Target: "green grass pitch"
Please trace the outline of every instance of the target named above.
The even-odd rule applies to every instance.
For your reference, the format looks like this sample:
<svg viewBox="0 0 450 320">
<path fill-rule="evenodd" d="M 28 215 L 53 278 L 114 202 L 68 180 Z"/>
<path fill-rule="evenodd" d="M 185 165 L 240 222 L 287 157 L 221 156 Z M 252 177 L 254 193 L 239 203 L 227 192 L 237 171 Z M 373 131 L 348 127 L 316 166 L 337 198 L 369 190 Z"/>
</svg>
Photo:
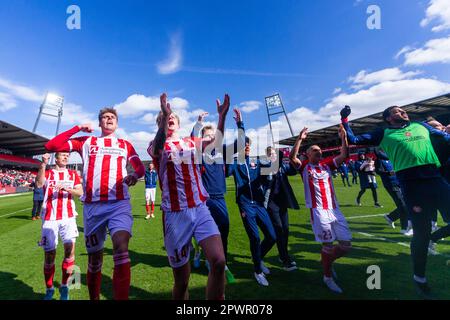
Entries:
<svg viewBox="0 0 450 320">
<path fill-rule="evenodd" d="M 289 212 L 290 227 L 289 249 L 300 269 L 292 272 L 285 272 L 279 264 L 276 245 L 264 260 L 273 273 L 268 276 L 269 287 L 260 287 L 254 279 L 248 239 L 234 200 L 235 193 L 232 179 L 227 180 L 228 192 L 226 196 L 230 219 L 229 252 L 228 264 L 237 279 L 236 283 L 226 286 L 226 299 L 417 299 L 413 288 L 409 244 L 410 239 L 400 235 L 398 223 L 396 229 L 391 229 L 380 215 L 393 210 L 393 202 L 382 187 L 378 189 L 380 201 L 384 208 L 374 208 L 369 191 L 362 198 L 363 207 L 355 206 L 355 198 L 359 187 L 343 188 L 340 178 L 334 179 L 338 197 L 343 213 L 348 219 L 353 235 L 353 250 L 350 255 L 338 260 L 335 266 L 338 276 L 338 283 L 345 292 L 341 295 L 332 294 L 323 284 L 320 261 L 320 244 L 315 242 L 309 222 L 309 213 L 305 207 L 303 189 L 300 177 L 296 176 L 290 179 L 301 206 L 301 210 Z M 0 198 L 0 299 L 42 299 L 45 289 L 43 275 L 43 250 L 36 245 L 40 237 L 41 221 L 31 221 L 32 194 Z M 148 221 L 144 219 L 145 212 L 144 185 L 141 181 L 137 186 L 130 189 L 134 220 L 133 235 L 129 249 L 132 265 L 132 275 L 130 299 L 170 299 L 173 278 L 163 246 L 161 214 L 157 206 L 156 218 Z M 439 298 L 450 299 L 450 293 L 447 289 L 450 282 L 450 241 L 442 241 L 437 245 L 441 255 L 429 256 L 427 274 L 430 284 Z M 71 300 L 89 299 L 86 284 L 87 256 L 83 240 L 82 205 L 77 201 L 79 236 L 76 246 L 76 265 L 81 269 L 81 288 L 71 290 Z M 112 299 L 112 274 L 113 266 L 110 238 L 106 241 L 101 299 Z M 207 276 L 207 268 L 202 264 L 201 269 L 192 269 L 189 291 L 191 299 L 204 299 Z M 379 265 L 381 272 L 381 290 L 368 290 L 367 285 L 367 268 L 372 265 Z M 55 285 L 59 285 L 61 277 L 62 245 L 57 250 Z M 55 292 L 55 299 L 59 299 L 59 293 Z"/>
</svg>

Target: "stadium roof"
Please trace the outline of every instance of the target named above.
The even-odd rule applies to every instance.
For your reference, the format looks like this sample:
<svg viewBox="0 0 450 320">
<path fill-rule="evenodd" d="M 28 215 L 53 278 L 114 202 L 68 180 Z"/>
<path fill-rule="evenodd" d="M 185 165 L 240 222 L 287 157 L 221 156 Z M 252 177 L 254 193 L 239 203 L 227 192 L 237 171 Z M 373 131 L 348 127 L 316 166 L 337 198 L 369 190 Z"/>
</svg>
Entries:
<svg viewBox="0 0 450 320">
<path fill-rule="evenodd" d="M 401 106 L 408 114 L 412 121 L 424 121 L 429 116 L 431 116 L 440 119 L 445 124 L 450 123 L 450 93 L 447 94 L 410 104 Z M 306 147 L 314 144 L 327 145 L 335 145 L 337 142 L 337 131 L 339 127 L 339 124 L 338 124 L 310 132 L 303 146 Z M 352 129 L 355 134 L 359 134 L 372 131 L 377 128 L 385 126 L 382 116 L 382 112 L 381 112 L 353 120 L 349 122 Z M 288 145 L 293 146 L 298 136 L 293 137 L 281 140 L 277 143 L 281 145 Z"/>
<path fill-rule="evenodd" d="M 15 126 L 4 121 L 0 121 L 0 147 L 11 151 L 14 155 L 31 156 L 35 155 L 44 154 L 46 151 L 44 147 L 45 143 L 49 141 L 47 138 L 38 135 L 28 131 Z"/>
</svg>

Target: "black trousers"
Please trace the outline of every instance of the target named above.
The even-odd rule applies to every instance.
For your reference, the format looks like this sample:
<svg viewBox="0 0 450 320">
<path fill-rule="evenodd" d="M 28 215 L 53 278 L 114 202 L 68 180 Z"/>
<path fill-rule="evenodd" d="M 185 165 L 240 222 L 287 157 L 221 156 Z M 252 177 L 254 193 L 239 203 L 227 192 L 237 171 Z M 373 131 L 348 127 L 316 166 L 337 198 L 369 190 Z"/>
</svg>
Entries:
<svg viewBox="0 0 450 320">
<path fill-rule="evenodd" d="M 349 178 L 348 175 L 341 175 L 341 177 L 343 182 L 344 188 L 346 185 L 345 181 L 347 182 L 347 186 L 350 186 Z"/>
<path fill-rule="evenodd" d="M 358 184 L 358 173 L 356 172 L 352 172 L 352 184 Z"/>
<path fill-rule="evenodd" d="M 42 208 L 43 200 L 33 200 L 32 217 L 34 217 L 39 216 Z"/>
<path fill-rule="evenodd" d="M 374 185 L 373 184 L 369 184 L 369 188 L 370 188 L 372 192 L 372 196 L 375 204 L 379 203 L 378 202 L 378 198 L 376 189 Z M 357 202 L 359 203 L 363 194 L 365 193 L 366 189 L 366 188 L 362 189 L 361 189 L 357 197 Z"/>
<path fill-rule="evenodd" d="M 386 189 L 389 194 L 393 200 L 396 206 L 395 210 L 388 214 L 388 217 L 393 221 L 397 221 L 395 220 L 400 219 L 401 227 L 404 230 L 406 230 L 408 225 L 408 211 L 400 186 L 385 186 Z"/>
<path fill-rule="evenodd" d="M 428 246 L 431 236 L 431 222 L 433 213 L 440 208 L 448 207 L 450 199 L 450 185 L 441 177 L 437 178 L 410 180 L 401 181 L 401 186 L 404 197 L 412 223 L 414 232 L 411 244 L 411 253 L 414 275 L 421 277 L 425 277 L 428 250 Z"/>
<path fill-rule="evenodd" d="M 276 201 L 271 200 L 268 204 L 268 210 L 269 216 L 272 222 L 276 235 L 276 242 L 280 258 L 283 262 L 287 262 L 289 260 L 288 249 L 289 226 L 288 215 L 288 209 L 275 202 Z"/>
</svg>

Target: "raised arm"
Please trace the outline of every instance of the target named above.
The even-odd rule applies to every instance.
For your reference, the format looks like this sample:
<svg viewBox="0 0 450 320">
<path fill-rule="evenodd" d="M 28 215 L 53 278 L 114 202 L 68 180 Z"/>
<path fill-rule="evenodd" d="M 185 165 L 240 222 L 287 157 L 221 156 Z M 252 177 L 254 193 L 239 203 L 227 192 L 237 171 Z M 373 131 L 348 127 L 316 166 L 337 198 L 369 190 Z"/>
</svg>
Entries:
<svg viewBox="0 0 450 320">
<path fill-rule="evenodd" d="M 435 128 L 424 122 L 419 123 L 424 126 L 430 133 L 431 136 L 443 138 L 448 143 L 450 143 L 450 134 L 444 131 L 439 130 Z"/>
<path fill-rule="evenodd" d="M 167 138 L 167 134 L 168 126 L 167 120 L 170 115 L 172 111 L 171 110 L 170 105 L 167 101 L 167 96 L 165 92 L 160 96 L 161 112 L 158 122 L 158 130 L 156 135 L 153 141 L 151 148 L 149 148 L 149 152 L 150 156 L 155 159 L 159 159 L 161 155 Z"/>
<path fill-rule="evenodd" d="M 233 113 L 234 111 L 234 117 L 233 117 L 236 123 L 238 131 L 238 136 L 237 140 L 232 143 L 227 145 L 223 145 L 223 156 L 225 160 L 227 157 L 227 155 L 231 155 L 231 156 L 240 151 L 237 149 L 240 147 L 244 148 L 245 146 L 245 130 L 244 123 L 242 119 L 242 115 L 240 110 L 238 108 L 234 108 Z"/>
<path fill-rule="evenodd" d="M 218 98 L 216 101 L 217 109 L 219 117 L 217 128 L 214 139 L 208 139 L 202 141 L 202 150 L 205 150 L 210 144 L 211 146 L 207 149 L 211 149 L 211 147 L 214 149 L 221 148 L 223 143 L 224 131 L 226 116 L 228 112 L 230 105 L 230 98 L 228 94 L 225 94 L 223 104 Z"/>
<path fill-rule="evenodd" d="M 191 132 L 191 138 L 198 137 L 202 136 L 201 135 L 201 130 L 203 127 L 203 122 L 204 118 L 208 115 L 208 112 L 202 112 L 198 117 L 198 119 L 193 128 Z"/>
<path fill-rule="evenodd" d="M 353 144 L 366 145 L 374 145 L 378 146 L 381 142 L 383 138 L 384 132 L 381 128 L 371 133 L 367 133 L 359 135 L 354 135 L 348 123 L 348 117 L 351 113 L 351 109 L 349 106 L 345 106 L 340 113 L 341 117 L 341 121 L 346 133 L 348 141 Z"/>
<path fill-rule="evenodd" d="M 348 159 L 348 144 L 346 131 L 342 125 L 340 125 L 339 130 L 339 136 L 341 140 L 341 149 L 340 154 L 336 157 L 334 158 L 334 162 L 336 166 L 336 167 L 340 167 L 343 162 L 344 162 L 347 157 Z"/>
<path fill-rule="evenodd" d="M 75 151 L 80 152 L 82 143 L 80 139 L 70 139 L 73 135 L 81 131 L 83 132 L 92 133 L 93 131 L 91 124 L 84 124 L 73 127 L 73 128 L 58 135 L 45 144 L 46 149 L 51 152 L 68 152 Z"/>
<path fill-rule="evenodd" d="M 35 187 L 40 188 L 41 188 L 45 185 L 45 181 L 46 179 L 45 174 L 46 168 L 49 162 L 50 157 L 51 156 L 47 153 L 42 156 L 42 161 L 39 167 L 38 173 L 35 182 Z"/>
<path fill-rule="evenodd" d="M 302 163 L 298 157 L 299 150 L 303 140 L 307 138 L 308 131 L 308 127 L 304 127 L 299 134 L 294 146 L 290 153 L 290 154 L 289 158 L 294 167 L 298 168 L 297 169 L 301 167 Z"/>
</svg>

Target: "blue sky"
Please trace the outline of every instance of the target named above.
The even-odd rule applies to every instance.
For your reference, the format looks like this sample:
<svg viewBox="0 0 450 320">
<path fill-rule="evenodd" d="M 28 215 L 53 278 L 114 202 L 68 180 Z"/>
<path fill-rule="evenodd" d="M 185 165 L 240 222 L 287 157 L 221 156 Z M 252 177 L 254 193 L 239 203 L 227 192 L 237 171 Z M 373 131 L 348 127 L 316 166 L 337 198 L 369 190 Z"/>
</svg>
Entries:
<svg viewBox="0 0 450 320">
<path fill-rule="evenodd" d="M 245 109 L 244 119 L 250 135 L 261 137 L 263 148 L 267 134 L 267 115 L 263 104 L 265 96 L 279 91 L 296 131 L 305 126 L 315 129 L 337 122 L 341 105 L 349 104 L 354 108 L 355 116 L 369 114 L 383 109 L 391 104 L 404 104 L 450 91 L 450 4 L 448 0 L 391 0 L 369 1 L 363 0 L 327 1 L 172 1 L 168 4 L 157 1 L 102 1 L 84 0 L 62 1 L 2 0 L 0 14 L 0 119 L 31 130 L 43 95 L 49 90 L 64 95 L 66 101 L 62 131 L 80 122 L 94 121 L 100 107 L 115 106 L 119 111 L 120 135 L 132 141 L 144 159 L 149 158 L 144 149 L 155 132 L 154 117 L 158 109 L 158 95 L 167 91 L 177 111 L 181 115 L 184 132 L 188 132 L 200 111 L 210 111 L 209 121 L 216 121 L 215 100 L 227 92 L 231 95 L 232 104 Z M 81 30 L 67 30 L 67 6 L 77 4 L 81 11 Z M 369 30 L 366 25 L 368 5 L 378 5 L 381 11 L 381 30 Z M 38 129 L 39 134 L 51 136 L 55 129 L 54 119 L 44 117 Z M 274 124 L 280 138 L 291 136 L 281 118 Z M 226 127 L 231 130 L 234 126 L 231 113 Z"/>
</svg>

